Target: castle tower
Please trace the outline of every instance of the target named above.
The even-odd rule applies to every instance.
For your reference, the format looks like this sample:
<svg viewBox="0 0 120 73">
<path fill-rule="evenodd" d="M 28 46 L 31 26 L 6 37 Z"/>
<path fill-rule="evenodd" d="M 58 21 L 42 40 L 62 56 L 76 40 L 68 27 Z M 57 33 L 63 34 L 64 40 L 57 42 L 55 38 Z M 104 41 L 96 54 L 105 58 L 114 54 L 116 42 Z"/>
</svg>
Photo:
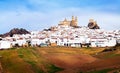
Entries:
<svg viewBox="0 0 120 73">
<path fill-rule="evenodd" d="M 95 19 L 90 19 L 88 25 L 89 28 L 92 29 L 100 29 L 100 28 L 97 23 L 98 22 L 93 20 Z"/>
<path fill-rule="evenodd" d="M 94 22 L 94 19 L 89 19 L 89 22 Z"/>
<path fill-rule="evenodd" d="M 97 21 L 94 21 L 94 25 L 97 25 Z"/>
</svg>

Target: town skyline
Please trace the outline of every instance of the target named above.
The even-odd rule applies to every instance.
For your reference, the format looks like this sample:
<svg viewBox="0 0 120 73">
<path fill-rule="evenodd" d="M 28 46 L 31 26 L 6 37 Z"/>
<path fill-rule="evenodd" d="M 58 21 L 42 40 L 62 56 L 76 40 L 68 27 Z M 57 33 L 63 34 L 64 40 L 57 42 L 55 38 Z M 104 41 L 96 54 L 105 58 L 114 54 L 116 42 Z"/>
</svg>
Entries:
<svg viewBox="0 0 120 73">
<path fill-rule="evenodd" d="M 55 0 L 19 0 L 1 0 L 0 3 L 0 8 L 1 6 L 0 13 L 0 17 L 1 15 L 0 22 L 0 26 L 1 24 L 0 31 L 1 31 L 0 34 L 5 33 L 12 29 L 13 28 L 24 28 L 28 30 L 41 30 L 45 28 L 49 28 L 49 27 L 58 25 L 58 24 L 60 20 L 64 20 L 64 18 L 70 19 L 72 15 L 77 16 L 78 18 L 78 25 L 81 26 L 87 26 L 90 18 L 91 19 L 92 18 L 96 20 L 98 24 L 102 29 L 111 30 L 119 30 L 120 26 L 120 20 L 119 22 L 120 17 L 120 13 L 119 15 L 120 10 L 119 5 L 120 5 L 120 1 L 118 0 L 109 0 L 109 2 L 106 0 L 105 1 L 103 0 L 97 1 L 91 0 L 73 0 L 69 1 L 59 0 L 55 1 Z"/>
</svg>

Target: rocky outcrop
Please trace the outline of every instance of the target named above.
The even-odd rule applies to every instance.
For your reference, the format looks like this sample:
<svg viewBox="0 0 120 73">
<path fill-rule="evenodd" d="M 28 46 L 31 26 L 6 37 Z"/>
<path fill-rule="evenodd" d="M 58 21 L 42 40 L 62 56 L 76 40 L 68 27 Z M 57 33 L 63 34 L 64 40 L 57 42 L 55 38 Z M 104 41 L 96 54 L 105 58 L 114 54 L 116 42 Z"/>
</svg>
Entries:
<svg viewBox="0 0 120 73">
<path fill-rule="evenodd" d="M 88 25 L 89 28 L 92 29 L 100 29 L 100 28 L 97 23 L 97 22 L 92 19 L 90 19 Z"/>
<path fill-rule="evenodd" d="M 25 29 L 22 28 L 18 29 L 20 28 L 15 28 L 11 30 L 7 33 L 0 35 L 0 37 L 4 37 L 11 36 L 11 37 L 15 34 L 29 34 L 30 32 Z"/>
</svg>

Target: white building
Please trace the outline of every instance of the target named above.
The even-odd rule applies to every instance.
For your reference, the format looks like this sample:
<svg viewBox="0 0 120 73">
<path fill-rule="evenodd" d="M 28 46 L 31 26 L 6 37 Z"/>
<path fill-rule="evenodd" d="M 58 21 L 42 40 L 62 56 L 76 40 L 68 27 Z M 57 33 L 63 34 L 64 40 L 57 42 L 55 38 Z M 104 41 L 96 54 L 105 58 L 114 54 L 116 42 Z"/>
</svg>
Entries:
<svg viewBox="0 0 120 73">
<path fill-rule="evenodd" d="M 110 38 L 109 40 L 108 38 L 107 46 L 114 46 L 118 43 L 117 42 L 115 38 Z"/>
<path fill-rule="evenodd" d="M 107 46 L 107 42 L 108 40 L 104 38 L 92 38 L 90 39 L 91 47 L 106 47 Z"/>
<path fill-rule="evenodd" d="M 11 48 L 11 43 L 8 41 L 0 41 L 0 49 L 6 49 Z"/>
<path fill-rule="evenodd" d="M 27 43 L 25 39 L 17 39 L 16 42 L 17 45 L 18 43 L 18 46 L 22 46 L 26 44 Z"/>
<path fill-rule="evenodd" d="M 46 43 L 45 39 L 43 38 L 38 38 L 40 39 L 36 38 L 33 38 L 35 39 L 31 39 L 31 46 L 38 46 L 42 43 Z"/>
<path fill-rule="evenodd" d="M 92 38 L 90 39 L 91 47 L 109 47 L 117 45 L 116 44 L 116 39 L 112 38 L 111 39 L 105 38 Z"/>
</svg>

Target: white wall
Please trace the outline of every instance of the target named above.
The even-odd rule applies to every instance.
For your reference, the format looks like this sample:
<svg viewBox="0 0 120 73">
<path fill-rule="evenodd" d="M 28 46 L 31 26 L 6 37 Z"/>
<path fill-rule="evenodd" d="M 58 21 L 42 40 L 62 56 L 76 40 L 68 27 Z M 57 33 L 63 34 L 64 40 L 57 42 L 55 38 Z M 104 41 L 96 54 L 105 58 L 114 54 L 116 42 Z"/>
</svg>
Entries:
<svg viewBox="0 0 120 73">
<path fill-rule="evenodd" d="M 31 42 L 32 47 L 34 45 L 40 45 L 41 43 L 45 43 L 45 39 L 32 39 Z"/>
<path fill-rule="evenodd" d="M 11 43 L 8 41 L 0 41 L 0 49 L 6 49 L 11 48 Z"/>
<path fill-rule="evenodd" d="M 20 46 L 25 45 L 26 44 L 26 40 L 24 39 L 22 40 L 16 40 L 16 43 Z"/>
<path fill-rule="evenodd" d="M 91 42 L 91 47 L 104 47 L 108 46 L 109 47 L 114 46 L 118 43 L 116 43 L 116 39 L 112 38 L 110 39 L 92 39 Z M 104 42 L 99 42 L 102 41 Z"/>
<path fill-rule="evenodd" d="M 112 38 L 108 41 L 107 46 L 115 46 L 117 44 L 116 39 Z"/>
</svg>

